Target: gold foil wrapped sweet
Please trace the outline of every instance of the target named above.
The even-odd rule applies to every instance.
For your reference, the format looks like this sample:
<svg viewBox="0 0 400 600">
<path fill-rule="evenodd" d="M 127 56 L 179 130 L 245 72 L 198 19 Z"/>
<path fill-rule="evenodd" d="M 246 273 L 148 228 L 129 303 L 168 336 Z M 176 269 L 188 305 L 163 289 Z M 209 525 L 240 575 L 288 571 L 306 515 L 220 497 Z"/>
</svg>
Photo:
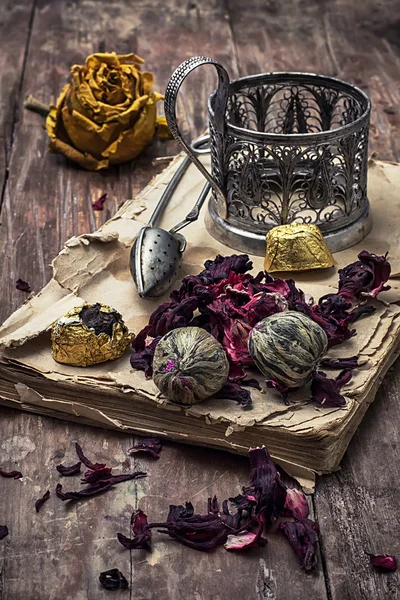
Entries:
<svg viewBox="0 0 400 600">
<path fill-rule="evenodd" d="M 319 228 L 313 224 L 300 224 L 295 223 L 278 226 L 269 231 L 266 237 L 266 255 L 264 264 L 265 270 L 269 272 L 284 271 L 300 271 L 321 268 L 328 268 L 334 266 L 334 260 Z"/>
<path fill-rule="evenodd" d="M 120 314 L 114 309 L 106 305 L 98 304 L 86 304 L 71 310 L 53 324 L 51 335 L 53 357 L 57 362 L 71 365 L 84 367 L 119 358 L 124 352 L 130 343 L 133 336 L 129 332 Z"/>
</svg>

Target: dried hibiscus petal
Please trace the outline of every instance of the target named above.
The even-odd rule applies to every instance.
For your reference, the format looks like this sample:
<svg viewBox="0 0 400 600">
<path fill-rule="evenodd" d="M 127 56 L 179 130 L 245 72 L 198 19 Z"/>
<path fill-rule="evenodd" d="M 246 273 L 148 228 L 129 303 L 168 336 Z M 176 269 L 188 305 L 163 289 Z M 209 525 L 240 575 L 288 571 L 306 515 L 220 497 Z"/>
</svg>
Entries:
<svg viewBox="0 0 400 600">
<path fill-rule="evenodd" d="M 24 292 L 29 293 L 32 291 L 30 285 L 25 281 L 21 279 L 18 279 L 16 282 L 16 289 Z"/>
<path fill-rule="evenodd" d="M 50 497 L 50 490 L 47 490 L 44 495 L 35 502 L 35 508 L 36 512 L 39 512 L 40 509 L 43 505 Z"/>
<path fill-rule="evenodd" d="M 358 256 L 359 260 L 339 270 L 339 295 L 352 300 L 359 299 L 365 297 L 375 297 L 379 292 L 388 290 L 391 287 L 383 285 L 388 281 L 391 270 L 390 263 L 386 260 L 386 256 L 379 256 L 370 253 L 364 250 Z"/>
<path fill-rule="evenodd" d="M 0 476 L 7 478 L 10 478 L 19 479 L 23 477 L 22 473 L 16 470 L 8 472 L 0 468 Z"/>
<path fill-rule="evenodd" d="M 82 473 L 81 472 L 81 461 L 80 461 L 75 464 L 67 467 L 68 466 L 62 465 L 64 464 L 57 465 L 56 470 L 63 476 L 71 476 Z"/>
<path fill-rule="evenodd" d="M 285 506 L 284 504 L 285 511 L 294 517 L 298 519 L 303 519 L 308 517 L 309 513 L 309 506 L 306 498 L 303 492 L 297 489 L 293 488 L 287 488 L 286 493 Z"/>
<path fill-rule="evenodd" d="M 78 457 L 81 462 L 90 469 L 93 470 L 103 469 L 107 465 L 104 463 L 93 463 L 85 456 L 81 447 L 78 443 L 75 443 L 75 446 Z"/>
<path fill-rule="evenodd" d="M 115 484 L 123 482 L 134 479 L 143 478 L 147 476 L 146 472 L 137 471 L 139 472 L 131 473 L 126 473 L 118 475 L 112 475 L 108 477 L 108 478 L 104 480 L 99 480 L 104 482 L 105 481 L 110 482 L 113 484 Z"/>
<path fill-rule="evenodd" d="M 97 201 L 95 201 L 92 205 L 93 210 L 98 211 L 102 211 L 104 208 L 104 203 L 106 202 L 107 198 L 107 193 L 104 193 L 103 195 L 99 197 Z"/>
<path fill-rule="evenodd" d="M 88 497 L 100 494 L 108 490 L 112 487 L 113 483 L 112 481 L 100 481 L 95 484 L 79 491 L 62 492 L 62 485 L 57 483 L 56 490 L 56 494 L 62 501 L 73 500 L 78 500 L 82 498 Z"/>
<path fill-rule="evenodd" d="M 317 561 L 316 553 L 318 538 L 318 533 L 319 529 L 316 523 L 309 519 L 306 518 L 297 520 L 294 522 L 285 522 L 280 524 L 280 528 L 284 533 L 295 551 L 301 565 L 306 571 L 309 571 L 316 567 Z"/>
<path fill-rule="evenodd" d="M 125 589 L 129 587 L 128 582 L 122 572 L 117 569 L 112 569 L 107 571 L 100 573 L 99 580 L 103 587 L 108 590 L 112 590 Z"/>
<path fill-rule="evenodd" d="M 373 554 L 367 553 L 370 558 L 371 564 L 378 569 L 385 571 L 396 571 L 397 567 L 397 561 L 395 555 L 381 554 Z"/>
<path fill-rule="evenodd" d="M 341 395 L 340 390 L 345 384 L 349 382 L 352 377 L 352 371 L 344 370 L 334 379 L 328 378 L 324 372 L 320 371 L 315 371 L 313 374 L 311 388 L 311 395 L 313 400 L 318 404 L 325 407 L 342 407 L 346 405 L 346 401 L 343 395 Z"/>
<path fill-rule="evenodd" d="M 4 539 L 9 533 L 8 527 L 5 525 L 0 525 L 0 540 Z"/>
<path fill-rule="evenodd" d="M 358 367 L 358 356 L 351 356 L 353 357 L 341 358 L 324 358 L 319 362 L 319 366 L 328 368 L 352 370 Z"/>
<path fill-rule="evenodd" d="M 234 400 L 240 405 L 244 407 L 251 407 L 252 403 L 251 395 L 249 391 L 244 389 L 237 383 L 228 382 L 212 397 L 218 398 Z"/>
<path fill-rule="evenodd" d="M 86 471 L 83 478 L 81 480 L 82 483 L 86 483 L 91 484 L 98 482 L 97 481 L 109 479 L 112 474 L 112 471 L 110 467 L 102 467 L 101 469 L 91 470 Z"/>
<path fill-rule="evenodd" d="M 254 490 L 254 496 L 257 501 L 255 512 L 266 527 L 270 526 L 275 519 L 282 513 L 284 507 L 286 496 L 286 486 L 282 483 L 279 473 L 276 468 L 266 447 L 258 447 L 249 449 L 250 468 L 251 466 L 250 479 L 250 485 Z"/>
<path fill-rule="evenodd" d="M 147 515 L 140 509 L 131 514 L 131 527 L 134 538 L 129 538 L 120 533 L 117 534 L 119 542 L 125 547 L 129 549 L 144 549 L 151 552 L 151 531 L 148 525 Z"/>
<path fill-rule="evenodd" d="M 160 453 L 162 449 L 162 446 L 160 438 L 145 438 L 140 440 L 137 444 L 128 450 L 128 454 L 141 453 L 145 453 L 151 456 L 156 459 L 160 459 Z"/>
</svg>

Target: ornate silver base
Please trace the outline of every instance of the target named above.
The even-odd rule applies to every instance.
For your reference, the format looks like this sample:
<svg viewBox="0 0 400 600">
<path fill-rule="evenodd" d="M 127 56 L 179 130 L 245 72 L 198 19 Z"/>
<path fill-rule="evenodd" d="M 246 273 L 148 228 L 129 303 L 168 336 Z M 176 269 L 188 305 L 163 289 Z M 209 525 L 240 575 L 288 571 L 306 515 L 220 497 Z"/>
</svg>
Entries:
<svg viewBox="0 0 400 600">
<path fill-rule="evenodd" d="M 266 249 L 266 240 L 264 234 L 255 233 L 238 228 L 218 216 L 213 206 L 212 198 L 209 202 L 208 209 L 205 220 L 206 227 L 209 233 L 217 240 L 233 249 L 250 254 L 264 256 Z M 368 199 L 366 209 L 356 222 L 348 226 L 323 236 L 331 252 L 338 252 L 346 249 L 354 245 L 363 239 L 370 231 L 372 227 L 372 217 L 370 213 Z"/>
</svg>

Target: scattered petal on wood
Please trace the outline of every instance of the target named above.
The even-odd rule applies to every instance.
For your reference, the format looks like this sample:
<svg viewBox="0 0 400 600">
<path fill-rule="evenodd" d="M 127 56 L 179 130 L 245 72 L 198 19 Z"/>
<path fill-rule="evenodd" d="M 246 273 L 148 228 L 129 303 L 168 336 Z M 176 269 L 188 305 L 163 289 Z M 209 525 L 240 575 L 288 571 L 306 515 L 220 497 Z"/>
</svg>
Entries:
<svg viewBox="0 0 400 600">
<path fill-rule="evenodd" d="M 56 490 L 56 494 L 62 501 L 73 500 L 78 500 L 82 498 L 94 496 L 102 493 L 108 491 L 112 487 L 113 483 L 108 481 L 104 482 L 101 481 L 80 491 L 62 492 L 62 485 L 57 483 Z"/>
<path fill-rule="evenodd" d="M 128 583 L 124 575 L 117 569 L 111 569 L 111 570 L 100 573 L 99 579 L 104 588 L 108 590 L 115 590 L 128 588 Z"/>
<path fill-rule="evenodd" d="M 32 291 L 30 285 L 25 281 L 21 279 L 18 279 L 16 282 L 16 289 L 24 292 L 29 293 Z"/>
<path fill-rule="evenodd" d="M 373 554 L 367 553 L 370 558 L 371 564 L 378 569 L 384 571 L 396 571 L 397 567 L 397 561 L 395 555 L 381 554 Z"/>
<path fill-rule="evenodd" d="M 160 457 L 159 455 L 162 449 L 161 439 L 157 438 L 145 438 L 140 440 L 137 444 L 128 450 L 128 454 L 140 453 L 144 453 L 148 454 L 158 460 Z"/>
<path fill-rule="evenodd" d="M 40 509 L 43 505 L 50 497 L 50 490 L 47 490 L 43 496 L 35 502 L 35 508 L 36 512 L 39 512 Z"/>
<path fill-rule="evenodd" d="M 5 525 L 0 525 L 0 540 L 4 539 L 9 534 L 8 527 Z"/>
<path fill-rule="evenodd" d="M 93 210 L 98 211 L 102 211 L 104 208 L 104 203 L 106 202 L 107 198 L 107 193 L 104 193 L 99 199 L 92 204 Z"/>
<path fill-rule="evenodd" d="M 81 472 L 81 463 L 80 461 L 75 464 L 68 467 L 62 464 L 61 464 L 56 467 L 57 471 L 63 476 L 71 476 L 82 473 Z"/>
<path fill-rule="evenodd" d="M 0 468 L 0 476 L 7 478 L 10 478 L 19 479 L 23 477 L 22 473 L 16 470 L 8 472 Z"/>
<path fill-rule="evenodd" d="M 93 470 L 103 469 L 107 465 L 104 463 L 92 463 L 83 453 L 83 451 L 81 447 L 78 443 L 75 443 L 75 446 L 78 457 L 82 463 L 90 469 Z"/>
</svg>

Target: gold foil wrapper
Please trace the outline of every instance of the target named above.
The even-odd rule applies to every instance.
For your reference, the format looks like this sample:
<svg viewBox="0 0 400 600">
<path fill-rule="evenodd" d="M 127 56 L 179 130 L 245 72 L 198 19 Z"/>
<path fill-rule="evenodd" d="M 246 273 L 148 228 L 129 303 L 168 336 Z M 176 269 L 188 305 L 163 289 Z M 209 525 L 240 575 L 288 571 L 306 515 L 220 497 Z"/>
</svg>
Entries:
<svg viewBox="0 0 400 600">
<path fill-rule="evenodd" d="M 106 305 L 100 305 L 101 312 L 114 313 L 120 322 L 115 322 L 112 327 L 112 336 L 105 333 L 96 334 L 94 329 L 88 328 L 82 321 L 80 315 L 82 309 L 91 305 L 84 304 L 71 310 L 53 324 L 51 335 L 53 357 L 57 362 L 75 366 L 85 367 L 103 362 L 120 358 L 132 340 L 133 336 L 128 330 L 118 312 L 114 309 Z"/>
<path fill-rule="evenodd" d="M 265 270 L 269 272 L 284 271 L 299 271 L 322 268 L 328 268 L 334 266 L 334 260 L 319 228 L 313 224 L 287 224 L 276 227 L 269 231 L 266 237 L 266 255 L 264 264 Z"/>
</svg>

